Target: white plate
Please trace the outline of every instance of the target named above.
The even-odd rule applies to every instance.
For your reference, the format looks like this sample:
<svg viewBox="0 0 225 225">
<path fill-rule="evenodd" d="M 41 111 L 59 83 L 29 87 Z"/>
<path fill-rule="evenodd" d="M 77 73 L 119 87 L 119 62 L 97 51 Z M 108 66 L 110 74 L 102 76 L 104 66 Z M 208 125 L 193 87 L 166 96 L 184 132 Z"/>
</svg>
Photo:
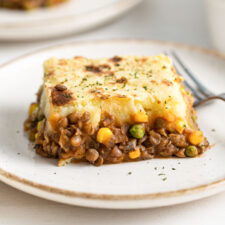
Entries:
<svg viewBox="0 0 225 225">
<path fill-rule="evenodd" d="M 55 7 L 27 12 L 16 10 L 0 9 L 0 40 L 22 40 L 46 38 L 50 38 L 62 35 L 81 32 L 105 23 L 119 16 L 132 8 L 143 0 L 69 0 L 69 2 L 61 4 Z"/>
<path fill-rule="evenodd" d="M 156 159 L 145 161 L 97 167 L 87 164 L 73 164 L 63 167 L 56 167 L 56 160 L 43 158 L 35 153 L 24 134 L 23 129 L 23 122 L 27 116 L 27 110 L 30 103 L 35 100 L 35 93 L 42 82 L 42 64 L 44 60 L 52 56 L 61 57 L 72 57 L 76 55 L 82 55 L 90 57 L 96 57 L 131 54 L 140 55 L 150 55 L 157 54 L 169 49 L 175 49 L 204 84 L 217 93 L 224 91 L 225 81 L 225 57 L 212 52 L 196 48 L 166 43 L 147 41 L 122 41 L 106 41 L 75 43 L 49 48 L 20 58 L 1 67 L 0 74 L 0 180 L 14 187 L 31 194 L 55 201 L 76 205 L 103 208 L 138 208 L 155 207 L 176 204 L 190 201 L 212 195 L 225 189 L 225 144 L 224 131 L 225 121 L 224 117 L 225 109 L 225 103 L 217 101 L 212 104 L 198 109 L 199 124 L 212 145 L 216 144 L 200 158 L 176 159 Z M 164 176 L 168 180 L 163 181 Z"/>
</svg>

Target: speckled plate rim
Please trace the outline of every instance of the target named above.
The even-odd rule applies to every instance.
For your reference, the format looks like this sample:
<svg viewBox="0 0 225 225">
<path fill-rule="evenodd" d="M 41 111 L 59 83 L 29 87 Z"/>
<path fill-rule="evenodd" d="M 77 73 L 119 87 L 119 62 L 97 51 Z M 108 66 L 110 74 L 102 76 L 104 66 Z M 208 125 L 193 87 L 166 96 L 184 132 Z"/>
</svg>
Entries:
<svg viewBox="0 0 225 225">
<path fill-rule="evenodd" d="M 50 186 L 37 183 L 20 177 L 16 175 L 6 171 L 0 167 L 0 181 L 1 181 L 13 187 L 33 195 L 47 199 L 69 204 L 94 207 L 98 207 L 98 206 L 87 205 L 86 203 L 78 203 L 66 200 L 52 198 L 51 194 L 60 196 L 77 198 L 89 200 L 112 201 L 146 200 L 153 199 L 151 200 L 162 199 L 169 199 L 175 197 L 183 197 L 204 192 L 202 197 L 195 197 L 191 199 L 187 199 L 183 201 L 173 201 L 176 203 L 162 203 L 157 206 L 159 206 L 176 204 L 190 201 L 198 199 L 212 195 L 220 192 L 225 190 L 225 178 L 209 183 L 197 186 L 191 188 L 174 191 L 153 193 L 149 194 L 127 195 L 94 194 L 90 193 L 71 191 L 59 188 L 55 188 Z M 171 42 L 154 40 L 141 40 L 124 39 L 120 40 L 107 40 L 87 41 L 73 42 L 65 44 L 57 45 L 46 48 L 26 54 L 8 62 L 0 65 L 0 71 L 7 66 L 22 59 L 25 59 L 31 56 L 51 50 L 58 49 L 71 46 L 78 46 L 92 44 L 98 45 L 105 44 L 116 43 L 120 44 L 130 42 L 128 43 L 147 44 L 154 44 L 164 46 L 169 45 L 167 46 L 183 49 L 187 49 L 199 52 L 217 57 L 225 61 L 225 55 L 217 51 L 207 49 L 195 46 L 190 45 Z M 135 207 L 114 207 L 106 206 L 105 208 L 137 208 Z M 148 208 L 152 206 L 141 206 L 140 208 Z M 35 188 L 38 192 L 36 193 L 32 192 Z M 103 208 L 103 207 L 99 204 L 99 208 Z M 212 191 L 211 193 L 207 193 L 207 191 Z M 45 195 L 46 193 L 51 195 L 49 196 Z"/>
</svg>

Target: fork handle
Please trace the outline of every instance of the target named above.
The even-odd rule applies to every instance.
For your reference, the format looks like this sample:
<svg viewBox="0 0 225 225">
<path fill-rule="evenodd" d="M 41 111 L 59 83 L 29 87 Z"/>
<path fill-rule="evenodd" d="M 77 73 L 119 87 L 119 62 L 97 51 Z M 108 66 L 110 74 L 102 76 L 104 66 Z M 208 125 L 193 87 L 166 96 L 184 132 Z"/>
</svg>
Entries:
<svg viewBox="0 0 225 225">
<path fill-rule="evenodd" d="M 194 107 L 197 107 L 212 100 L 218 99 L 224 101 L 225 101 L 225 96 L 224 98 L 222 93 L 221 95 L 211 96 L 206 98 L 202 100 L 197 101 L 194 103 Z"/>
</svg>

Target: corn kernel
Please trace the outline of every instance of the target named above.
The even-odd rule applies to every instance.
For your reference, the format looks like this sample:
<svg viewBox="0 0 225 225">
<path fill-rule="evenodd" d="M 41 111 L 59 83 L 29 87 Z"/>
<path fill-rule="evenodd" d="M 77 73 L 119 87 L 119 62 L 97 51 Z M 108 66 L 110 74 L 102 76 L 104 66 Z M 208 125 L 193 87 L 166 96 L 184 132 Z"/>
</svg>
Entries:
<svg viewBox="0 0 225 225">
<path fill-rule="evenodd" d="M 141 153 L 139 148 L 135 148 L 135 150 L 129 152 L 128 155 L 129 153 L 129 158 L 131 159 L 135 159 L 140 157 Z"/>
<path fill-rule="evenodd" d="M 30 117 L 37 108 L 38 108 L 38 104 L 34 103 L 33 102 L 30 106 L 29 111 L 29 115 Z"/>
<path fill-rule="evenodd" d="M 166 129 L 171 132 L 174 132 L 175 130 L 175 124 L 172 122 L 168 122 L 166 125 Z"/>
<path fill-rule="evenodd" d="M 196 145 L 200 144 L 203 140 L 203 135 L 202 131 L 195 131 L 191 133 L 188 138 L 190 143 L 194 145 Z"/>
<path fill-rule="evenodd" d="M 144 112 L 137 112 L 137 113 L 133 115 L 133 121 L 136 123 L 143 123 L 148 122 L 148 115 Z"/>
<path fill-rule="evenodd" d="M 42 123 L 44 121 L 39 121 L 37 125 L 37 131 L 39 131 Z"/>
<path fill-rule="evenodd" d="M 57 166 L 61 167 L 59 166 L 65 166 L 67 164 L 71 163 L 74 159 L 75 158 L 71 157 L 67 159 L 59 159 Z"/>
<path fill-rule="evenodd" d="M 185 128 L 186 126 L 185 122 L 181 119 L 178 119 L 175 124 L 175 128 L 177 132 L 181 134 Z"/>
<path fill-rule="evenodd" d="M 100 143 L 106 144 L 111 138 L 112 136 L 112 132 L 109 128 L 103 127 L 105 128 L 100 128 L 97 134 L 97 141 Z"/>
<path fill-rule="evenodd" d="M 164 116 L 165 120 L 167 120 L 169 122 L 173 122 L 175 120 L 175 116 L 171 113 L 166 113 Z"/>
<path fill-rule="evenodd" d="M 56 129 L 57 125 L 58 122 L 61 117 L 60 116 L 58 113 L 54 113 L 50 115 L 48 119 L 49 122 L 54 130 Z"/>
<path fill-rule="evenodd" d="M 37 139 L 38 135 L 38 133 L 35 134 L 35 139 Z"/>
</svg>

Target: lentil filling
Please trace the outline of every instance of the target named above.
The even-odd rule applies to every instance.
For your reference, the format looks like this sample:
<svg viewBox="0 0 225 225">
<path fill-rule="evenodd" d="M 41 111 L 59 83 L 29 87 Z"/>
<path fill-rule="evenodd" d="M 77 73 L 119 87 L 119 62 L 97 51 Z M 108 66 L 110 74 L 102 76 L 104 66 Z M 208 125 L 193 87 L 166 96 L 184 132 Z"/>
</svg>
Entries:
<svg viewBox="0 0 225 225">
<path fill-rule="evenodd" d="M 90 115 L 87 111 L 81 115 L 76 113 L 72 113 L 65 117 L 61 117 L 54 121 L 53 129 L 50 133 L 47 128 L 47 119 L 43 116 L 38 116 L 38 103 L 33 103 L 30 107 L 28 119 L 24 122 L 24 128 L 29 134 L 30 140 L 34 142 L 37 153 L 45 157 L 59 158 L 58 165 L 61 166 L 73 161 L 75 162 L 86 161 L 96 166 L 99 166 L 106 163 L 116 163 L 149 159 L 157 157 L 170 157 L 174 156 L 182 158 L 187 157 L 194 157 L 203 153 L 209 146 L 208 141 L 200 135 L 200 131 L 195 131 L 191 132 L 188 128 L 184 128 L 182 134 L 167 127 L 167 121 L 162 118 L 156 118 L 153 124 L 149 124 L 145 118 L 144 114 L 136 115 L 136 124 L 126 124 L 119 126 L 115 121 L 111 115 L 107 114 L 101 122 L 98 129 L 93 129 L 90 120 Z M 59 91 L 67 91 L 62 87 L 58 87 Z"/>
</svg>

